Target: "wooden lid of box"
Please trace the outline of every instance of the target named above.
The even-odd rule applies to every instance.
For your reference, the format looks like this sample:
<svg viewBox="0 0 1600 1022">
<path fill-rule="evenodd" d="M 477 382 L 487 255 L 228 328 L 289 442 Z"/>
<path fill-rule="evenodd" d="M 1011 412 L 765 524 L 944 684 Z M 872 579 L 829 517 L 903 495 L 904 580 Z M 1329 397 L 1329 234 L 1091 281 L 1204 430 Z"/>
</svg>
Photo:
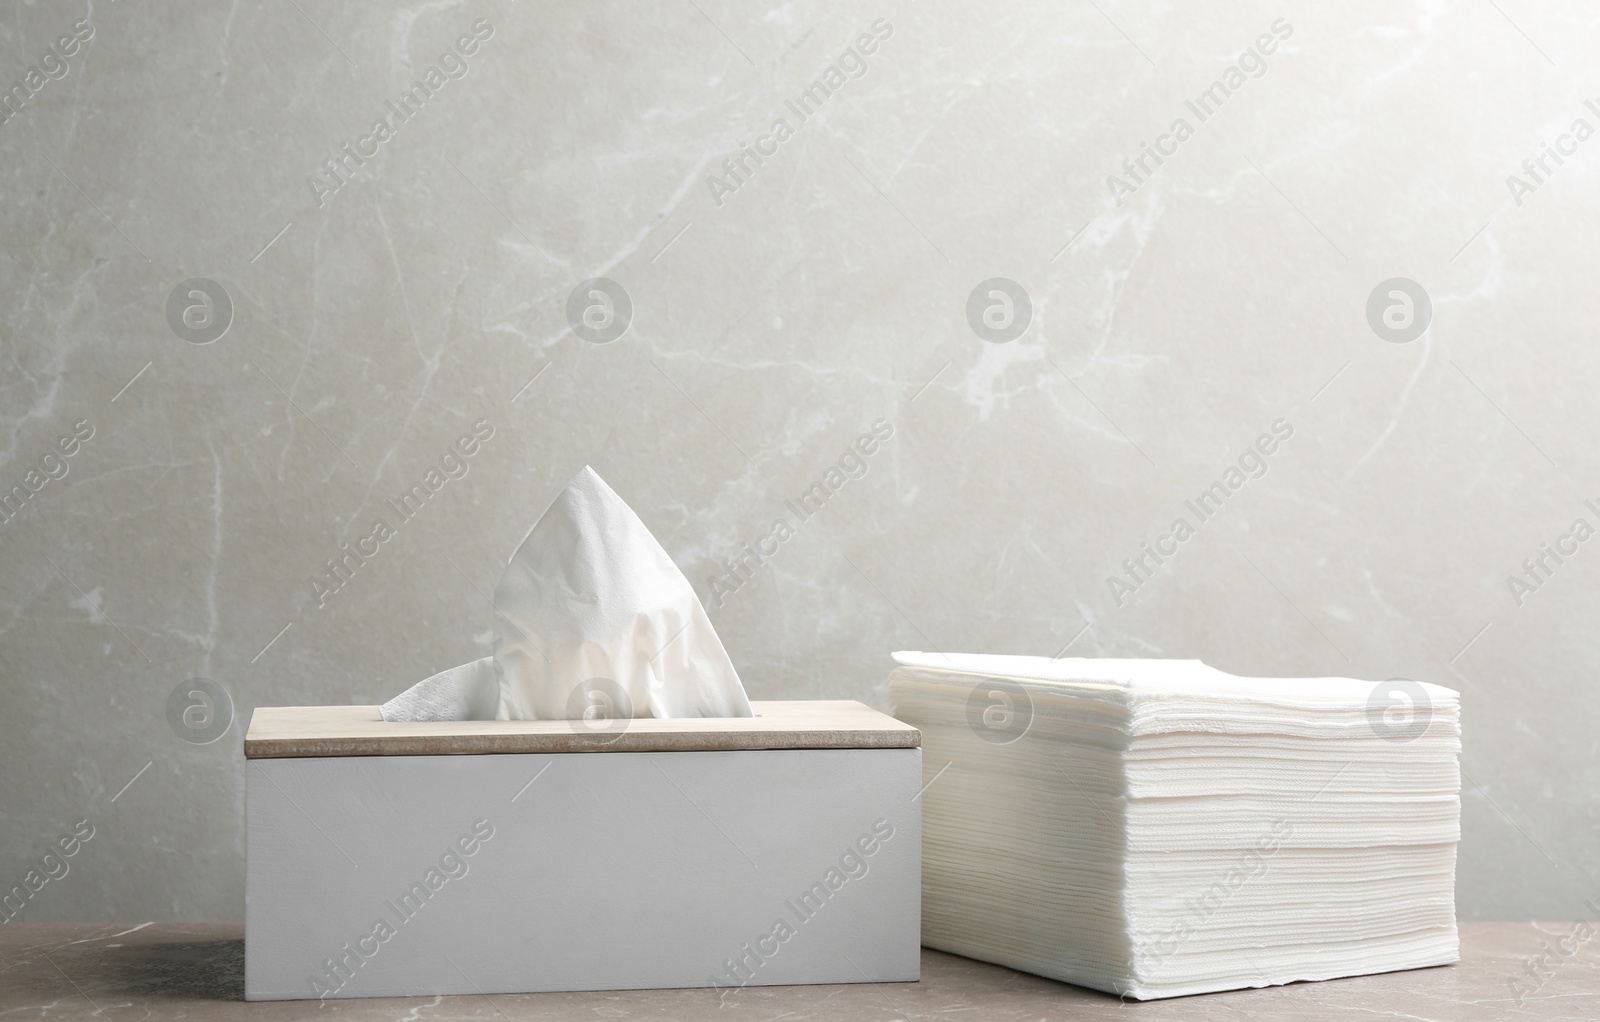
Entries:
<svg viewBox="0 0 1600 1022">
<path fill-rule="evenodd" d="M 581 721 L 497 721 L 385 722 L 376 706 L 259 707 L 253 713 L 244 744 L 245 758 L 275 758 L 585 752 L 704 751 L 779 749 L 919 748 L 920 730 L 855 700 L 752 702 L 755 716 L 732 718 L 640 718 L 593 727 Z"/>
</svg>

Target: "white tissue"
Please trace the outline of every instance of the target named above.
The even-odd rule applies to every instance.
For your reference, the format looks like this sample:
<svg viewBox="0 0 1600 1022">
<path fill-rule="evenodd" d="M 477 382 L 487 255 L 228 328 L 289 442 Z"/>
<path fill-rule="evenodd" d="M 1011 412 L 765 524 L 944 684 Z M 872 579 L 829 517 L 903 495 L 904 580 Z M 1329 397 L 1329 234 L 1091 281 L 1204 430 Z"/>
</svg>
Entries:
<svg viewBox="0 0 1600 1022">
<path fill-rule="evenodd" d="M 1460 835 L 1460 699 L 1450 688 L 1407 680 L 1239 678 L 1194 660 L 1095 659 L 901 652 L 889 682 L 891 712 L 920 730 L 927 788 L 922 798 L 922 941 L 925 946 L 1129 997 L 1151 999 L 1445 964 L 1460 958 L 1454 906 L 1456 850 Z"/>
<path fill-rule="evenodd" d="M 382 718 L 387 721 L 422 721 L 508 719 L 501 709 L 500 689 L 494 657 L 490 656 L 440 672 L 409 688 L 380 707 Z"/>
<path fill-rule="evenodd" d="M 691 585 L 639 518 L 587 465 L 572 479 L 527 534 L 512 557 L 493 596 L 498 630 L 494 655 L 424 679 L 380 708 L 385 720 L 546 719 L 751 716 L 752 710 L 739 678 Z"/>
</svg>

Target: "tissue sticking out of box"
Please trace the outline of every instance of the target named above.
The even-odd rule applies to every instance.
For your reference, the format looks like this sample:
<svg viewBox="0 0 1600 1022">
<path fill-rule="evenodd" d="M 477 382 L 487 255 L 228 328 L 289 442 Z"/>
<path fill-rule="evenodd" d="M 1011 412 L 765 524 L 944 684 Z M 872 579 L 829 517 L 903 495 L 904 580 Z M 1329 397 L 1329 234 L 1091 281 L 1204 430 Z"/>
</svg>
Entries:
<svg viewBox="0 0 1600 1022">
<path fill-rule="evenodd" d="M 587 465 L 568 484 L 530 530 L 512 556 L 494 594 L 497 636 L 494 655 L 440 673 L 420 682 L 382 706 L 383 719 L 390 721 L 751 716 L 751 708 L 739 677 L 691 585 L 632 509 Z"/>
<path fill-rule="evenodd" d="M 418 683 L 380 707 L 383 718 L 390 721 L 427 721 L 509 719 L 501 711 L 500 688 L 494 657 L 490 656 L 436 674 Z"/>
</svg>

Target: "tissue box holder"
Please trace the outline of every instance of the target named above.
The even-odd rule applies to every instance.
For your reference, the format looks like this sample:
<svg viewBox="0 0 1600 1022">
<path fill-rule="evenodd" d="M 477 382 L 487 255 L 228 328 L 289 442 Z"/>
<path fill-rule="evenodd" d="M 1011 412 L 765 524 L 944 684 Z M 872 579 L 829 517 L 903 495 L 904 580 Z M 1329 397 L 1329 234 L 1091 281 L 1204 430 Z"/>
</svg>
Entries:
<svg viewBox="0 0 1600 1022">
<path fill-rule="evenodd" d="M 245 739 L 247 783 L 246 1000 L 762 985 L 913 981 L 919 979 L 922 769 L 918 730 L 853 701 L 755 702 L 752 718 L 387 723 L 374 706 L 257 708 Z"/>
</svg>

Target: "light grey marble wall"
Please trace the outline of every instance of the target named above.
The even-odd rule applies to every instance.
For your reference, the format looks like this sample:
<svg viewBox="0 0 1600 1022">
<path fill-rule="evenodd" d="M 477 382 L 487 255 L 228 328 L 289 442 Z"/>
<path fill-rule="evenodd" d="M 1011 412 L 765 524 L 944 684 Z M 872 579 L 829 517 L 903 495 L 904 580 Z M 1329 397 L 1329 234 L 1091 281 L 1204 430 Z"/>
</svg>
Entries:
<svg viewBox="0 0 1600 1022">
<path fill-rule="evenodd" d="M 1575 120 L 1600 130 L 1599 16 L 1581 3 L 839 4 L 430 2 L 402 8 L 297 0 L 10 4 L 0 20 L 0 85 L 18 83 L 0 131 L 2 487 L 24 486 L 0 523 L 0 886 L 16 882 L 82 820 L 94 834 L 19 919 L 238 919 L 243 911 L 241 726 L 256 705 L 380 701 L 423 676 L 491 650 L 490 591 L 505 557 L 566 479 L 588 462 L 635 508 L 697 586 L 753 698 L 857 697 L 882 706 L 891 649 L 1197 657 L 1237 673 L 1425 678 L 1463 691 L 1466 741 L 1459 902 L 1463 916 L 1572 918 L 1596 891 L 1599 544 L 1572 536 L 1575 519 L 1600 527 L 1594 343 L 1600 140 L 1566 134 Z M 601 345 L 569 329 L 568 298 L 582 280 L 617 282 L 633 307 L 626 333 Z M 234 702 L 232 727 L 212 745 L 184 740 L 167 707 L 191 678 L 213 679 Z M 1368 296 L 1393 277 L 1421 287 L 1432 315 L 1420 337 L 1387 340 L 1369 321 Z M 993 277 L 1025 292 L 1030 318 L 1013 341 L 983 340 L 968 318 L 968 296 Z M 1288 435 L 1204 522 L 1187 506 L 1277 423 Z M 382 517 L 395 531 L 335 592 L 320 593 L 326 561 L 367 540 Z M 747 578 L 725 565 L 783 517 L 795 528 Z M 809 520 L 785 507 L 841 461 L 853 473 Z M 405 522 L 387 505 L 441 464 L 456 472 Z M 1392 337 L 1408 332 L 1400 284 L 1379 289 L 1376 323 Z M 1178 552 L 1130 579 L 1123 563 L 1157 541 Z M 1518 590 L 1524 561 L 1560 544 L 1571 552 Z M 444 456 L 473 425 L 492 435 L 459 463 Z M 847 450 L 873 424 L 892 435 L 858 463 Z M 1007 312 L 989 285 L 977 297 L 1002 335 Z M 788 106 L 834 67 L 807 118 Z"/>
</svg>

